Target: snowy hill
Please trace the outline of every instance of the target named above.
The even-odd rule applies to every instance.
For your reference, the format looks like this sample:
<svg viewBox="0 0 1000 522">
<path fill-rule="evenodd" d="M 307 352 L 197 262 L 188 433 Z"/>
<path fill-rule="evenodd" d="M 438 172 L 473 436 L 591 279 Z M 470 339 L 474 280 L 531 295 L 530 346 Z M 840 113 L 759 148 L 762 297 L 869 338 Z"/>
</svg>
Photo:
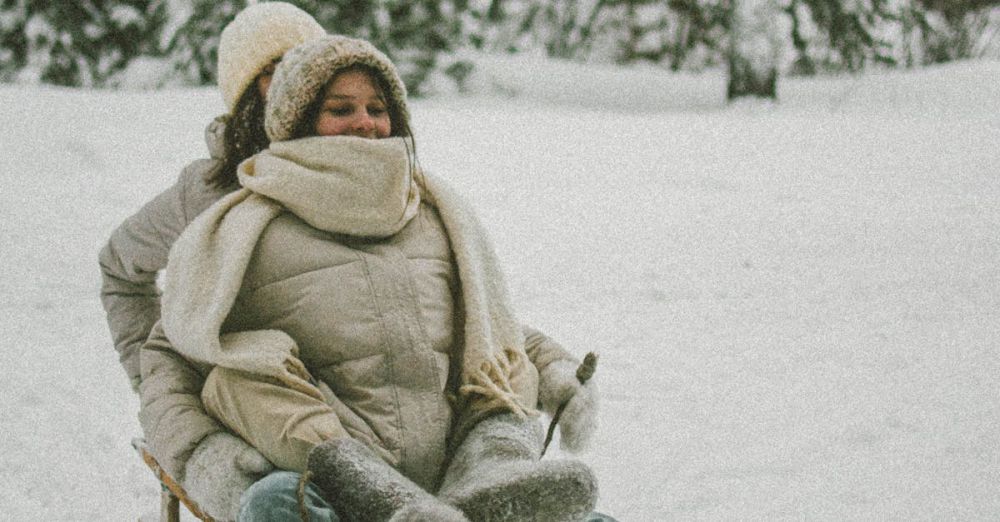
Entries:
<svg viewBox="0 0 1000 522">
<path fill-rule="evenodd" d="M 485 59 L 468 96 L 446 96 L 412 102 L 422 165 L 451 180 L 475 202 L 493 235 L 522 317 L 577 352 L 600 351 L 598 377 L 604 398 L 598 447 L 582 457 L 597 469 L 603 490 L 598 508 L 625 521 L 767 519 L 996 519 L 1000 514 L 1000 404 L 996 384 L 1000 369 L 1000 86 L 1000 62 L 970 62 L 916 71 L 781 82 L 778 103 L 724 103 L 724 80 L 720 75 L 672 76 L 650 69 L 584 68 L 548 62 Z M 172 181 L 185 163 L 204 154 L 201 129 L 223 106 L 213 89 L 119 92 L 0 86 L 0 244 L 4 244 L 0 272 L 0 368 L 0 520 L 152 520 L 158 504 L 158 486 L 128 444 L 138 434 L 137 403 L 116 360 L 98 297 L 97 252 L 117 224 Z"/>
</svg>

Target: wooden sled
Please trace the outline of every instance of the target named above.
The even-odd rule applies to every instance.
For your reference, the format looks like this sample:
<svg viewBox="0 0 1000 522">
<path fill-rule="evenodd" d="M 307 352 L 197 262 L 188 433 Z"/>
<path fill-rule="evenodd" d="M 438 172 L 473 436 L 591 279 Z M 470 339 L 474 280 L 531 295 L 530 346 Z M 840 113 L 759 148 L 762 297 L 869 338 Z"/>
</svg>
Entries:
<svg viewBox="0 0 1000 522">
<path fill-rule="evenodd" d="M 137 437 L 132 440 L 132 444 L 147 466 L 153 471 L 161 486 L 160 522 L 180 522 L 179 504 L 183 503 L 190 513 L 200 520 L 208 522 L 215 522 L 215 519 L 203 512 L 200 508 L 187 494 L 183 487 L 164 471 L 155 458 L 148 450 L 145 440 Z"/>
</svg>

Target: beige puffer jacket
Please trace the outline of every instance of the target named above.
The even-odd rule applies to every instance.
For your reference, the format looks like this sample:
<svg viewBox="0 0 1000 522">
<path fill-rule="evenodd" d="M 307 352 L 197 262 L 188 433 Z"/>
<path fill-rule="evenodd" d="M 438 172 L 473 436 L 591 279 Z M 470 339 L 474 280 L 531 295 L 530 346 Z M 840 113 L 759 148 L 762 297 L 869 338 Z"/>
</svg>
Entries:
<svg viewBox="0 0 1000 522">
<path fill-rule="evenodd" d="M 165 470 L 177 479 L 183 480 L 186 461 L 203 438 L 224 428 L 205 413 L 200 394 L 210 367 L 194 364 L 176 353 L 158 325 L 160 315 L 159 292 L 156 283 L 157 273 L 165 267 L 169 251 L 179 235 L 195 217 L 228 192 L 208 185 L 204 178 L 221 164 L 224 124 L 218 117 L 206 130 L 206 141 L 212 158 L 194 161 L 184 169 L 176 183 L 148 203 L 116 229 L 99 255 L 103 281 L 101 295 L 111 332 L 123 366 L 141 400 L 139 419 L 149 447 Z M 533 364 L 540 372 L 551 363 L 562 360 L 576 361 L 575 357 L 555 342 L 537 330 L 525 326 L 525 349 Z"/>
<path fill-rule="evenodd" d="M 328 385 L 335 396 L 334 410 L 346 431 L 353 437 L 386 450 L 390 463 L 416 482 L 429 487 L 435 482 L 444 457 L 444 444 L 451 422 L 451 408 L 444 396 L 449 382 L 450 359 L 461 336 L 455 336 L 457 281 L 447 236 L 434 207 L 421 203 L 416 216 L 398 233 L 382 240 L 351 238 L 317 230 L 287 211 L 271 221 L 262 234 L 244 276 L 242 287 L 222 332 L 273 329 L 285 332 L 299 344 L 299 357 L 314 377 Z"/>
</svg>

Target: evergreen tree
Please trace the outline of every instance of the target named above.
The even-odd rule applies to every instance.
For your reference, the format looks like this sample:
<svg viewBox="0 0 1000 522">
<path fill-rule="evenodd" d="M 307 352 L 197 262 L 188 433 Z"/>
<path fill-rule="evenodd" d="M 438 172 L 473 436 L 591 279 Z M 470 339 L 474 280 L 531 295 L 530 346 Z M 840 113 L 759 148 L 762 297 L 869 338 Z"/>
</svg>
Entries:
<svg viewBox="0 0 1000 522">
<path fill-rule="evenodd" d="M 811 74 L 819 70 L 836 70 L 859 71 L 871 63 L 894 65 L 896 61 L 892 54 L 892 44 L 883 34 L 883 28 L 897 19 L 892 9 L 891 0 L 791 0 L 786 12 L 792 16 L 792 41 L 797 53 L 793 73 Z M 811 24 L 815 29 L 815 33 L 810 39 L 802 29 L 804 24 Z"/>
<path fill-rule="evenodd" d="M 656 63 L 660 63 L 674 46 L 668 37 L 668 29 L 673 24 L 679 31 L 684 31 L 682 23 L 670 24 L 679 17 L 671 17 L 671 13 L 662 2 L 634 1 L 625 1 L 623 7 L 623 20 L 620 26 L 621 39 L 618 51 L 618 63 L 629 63 L 640 60 L 646 60 Z"/>
<path fill-rule="evenodd" d="M 113 1 L 85 0 L 66 2 L 43 0 L 4 0 L 2 26 L 5 49 L 9 49 L 0 59 L 5 77 L 12 76 L 11 68 L 19 68 L 18 77 L 25 80 L 64 85 L 98 86 L 124 67 L 134 57 L 151 52 L 155 47 L 155 35 L 163 21 L 164 10 L 161 2 L 146 0 L 117 0 Z"/>
<path fill-rule="evenodd" d="M 767 49 L 790 41 L 795 53 L 791 74 L 812 74 L 819 71 L 858 71 L 872 64 L 919 65 L 982 55 L 986 46 L 998 47 L 995 35 L 1000 33 L 1000 0 L 370 0 L 286 0 L 313 15 L 330 32 L 365 38 L 392 57 L 411 93 L 420 94 L 441 73 L 461 83 L 472 67 L 461 51 L 471 49 L 493 52 L 540 52 L 552 57 L 582 61 L 629 63 L 643 61 L 662 64 L 674 70 L 728 63 L 734 78 L 733 93 L 741 92 L 739 85 L 758 85 L 749 90 L 767 90 L 771 73 L 760 73 L 760 65 L 772 59 Z M 218 42 L 223 27 L 253 0 L 0 0 L 0 81 L 44 82 L 65 85 L 110 85 L 115 74 L 138 56 L 166 57 L 180 80 L 199 85 L 215 83 Z M 769 15 L 760 18 L 752 6 L 766 6 Z M 790 21 L 788 29 L 773 21 Z"/>
<path fill-rule="evenodd" d="M 727 51 L 728 73 L 727 99 L 749 96 L 776 98 L 776 85 L 781 47 L 781 39 L 778 30 L 781 10 L 776 0 L 732 0 L 729 9 L 729 47 Z"/>
<path fill-rule="evenodd" d="M 506 2 L 502 0 L 463 0 L 455 3 L 458 10 L 457 22 L 460 40 L 457 45 L 461 47 L 467 47 L 479 50 L 496 50 L 496 46 L 502 41 L 503 23 L 508 16 Z"/>
<path fill-rule="evenodd" d="M 177 28 L 172 34 L 164 35 L 168 57 L 175 71 L 187 82 L 199 85 L 211 84 L 216 82 L 218 46 L 222 30 L 247 4 L 246 0 L 187 0 L 187 2 L 176 2 L 168 26 Z"/>
<path fill-rule="evenodd" d="M 602 25 L 615 16 L 609 12 L 622 3 L 615 0 L 525 0 L 510 3 L 511 29 L 505 32 L 509 40 L 508 48 L 513 51 L 523 51 L 543 49 L 547 56 L 566 59 L 585 59 L 593 40 L 601 31 Z"/>
<path fill-rule="evenodd" d="M 667 29 L 672 32 L 668 37 L 665 57 L 671 70 L 679 70 L 684 67 L 696 68 L 714 64 L 724 59 L 724 51 L 727 40 L 730 3 L 726 0 L 670 0 L 669 5 L 671 13 Z"/>
<path fill-rule="evenodd" d="M 1000 30 L 995 24 L 996 20 L 991 15 L 991 11 L 996 11 L 1000 5 L 1000 0 L 916 0 L 916 5 L 911 5 L 907 15 L 919 32 L 921 39 L 921 63 L 937 63 L 976 57 L 984 51 L 981 42 L 991 30 L 995 36 Z"/>
<path fill-rule="evenodd" d="M 412 94 L 420 94 L 428 78 L 441 66 L 440 57 L 454 50 L 453 42 L 460 41 L 461 18 L 469 3 L 465 0 L 387 0 L 371 1 L 349 0 L 304 0 L 296 3 L 312 15 L 330 32 L 366 39 L 389 56 L 396 64 L 403 80 Z"/>
<path fill-rule="evenodd" d="M 24 0 L 0 0 L 0 80 L 9 81 L 24 67 L 27 62 L 28 47 L 25 29 L 27 18 L 27 9 Z"/>
<path fill-rule="evenodd" d="M 531 6 L 530 0 L 463 0 L 463 9 L 458 18 L 459 24 L 458 28 L 461 46 L 465 46 L 478 50 L 490 52 L 515 53 L 524 50 L 522 39 L 524 33 L 523 20 Z"/>
</svg>

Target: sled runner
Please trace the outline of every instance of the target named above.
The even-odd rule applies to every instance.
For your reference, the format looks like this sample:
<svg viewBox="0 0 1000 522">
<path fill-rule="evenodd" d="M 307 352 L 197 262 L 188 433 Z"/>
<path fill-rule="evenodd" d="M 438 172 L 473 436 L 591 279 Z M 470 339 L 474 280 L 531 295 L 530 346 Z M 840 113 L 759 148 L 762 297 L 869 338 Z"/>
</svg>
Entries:
<svg viewBox="0 0 1000 522">
<path fill-rule="evenodd" d="M 202 511 L 199 507 L 187 494 L 183 487 L 164 471 L 155 458 L 148 450 L 144 438 L 136 438 L 132 439 L 132 444 L 147 466 L 151 469 L 161 485 L 160 522 L 180 522 L 179 506 L 182 502 L 190 513 L 200 520 L 208 522 L 216 522 L 213 518 Z"/>
</svg>

